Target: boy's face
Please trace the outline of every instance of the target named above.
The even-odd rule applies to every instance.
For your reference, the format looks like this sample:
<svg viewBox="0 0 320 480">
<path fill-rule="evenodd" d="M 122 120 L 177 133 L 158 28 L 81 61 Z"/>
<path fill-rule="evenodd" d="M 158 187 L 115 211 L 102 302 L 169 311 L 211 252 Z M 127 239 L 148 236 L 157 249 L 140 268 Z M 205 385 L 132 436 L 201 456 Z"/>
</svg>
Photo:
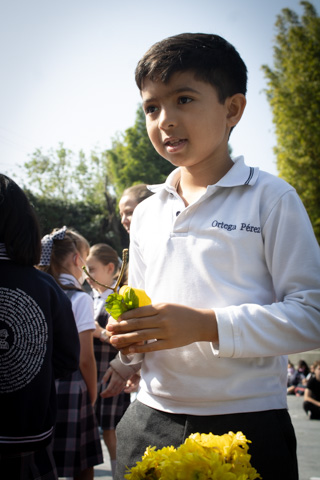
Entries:
<svg viewBox="0 0 320 480">
<path fill-rule="evenodd" d="M 158 81 L 154 82 L 148 78 L 144 80 L 141 93 L 145 115 L 148 134 L 153 145 L 159 154 L 168 160 L 174 165 L 190 168 L 201 165 L 210 167 L 218 161 L 225 161 L 228 157 L 228 138 L 231 125 L 229 119 L 229 97 L 224 104 L 219 103 L 217 91 L 211 84 L 195 79 L 193 72 L 188 71 L 175 73 L 167 84 Z"/>
</svg>

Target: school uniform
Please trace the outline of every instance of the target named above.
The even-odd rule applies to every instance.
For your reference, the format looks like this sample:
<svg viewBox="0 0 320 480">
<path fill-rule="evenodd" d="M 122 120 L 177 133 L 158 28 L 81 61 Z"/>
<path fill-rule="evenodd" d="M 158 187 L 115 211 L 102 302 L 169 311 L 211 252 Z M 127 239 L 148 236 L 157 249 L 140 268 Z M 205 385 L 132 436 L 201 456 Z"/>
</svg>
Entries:
<svg viewBox="0 0 320 480">
<path fill-rule="evenodd" d="M 69 375 L 79 367 L 79 339 L 70 302 L 64 293 L 51 276 L 35 268 L 18 265 L 8 258 L 0 243 L 0 267 L 1 271 L 0 282 L 0 477 L 4 479 L 32 479 L 45 478 L 49 480 L 57 479 L 57 473 L 52 452 L 52 440 L 56 416 L 56 402 L 55 379 Z"/>
<path fill-rule="evenodd" d="M 154 303 L 176 303 L 196 308 L 213 309 L 216 315 L 220 343 L 196 342 L 183 347 L 121 357 L 124 363 L 141 363 L 141 379 L 137 405 L 130 406 L 117 428 L 118 442 L 117 455 L 120 479 L 126 465 L 132 466 L 152 439 L 144 435 L 143 418 L 153 412 L 156 418 L 148 423 L 145 431 L 157 432 L 156 424 L 167 435 L 166 440 L 184 441 L 185 421 L 191 423 L 194 428 L 214 428 L 213 433 L 227 433 L 230 426 L 239 427 L 252 443 L 249 453 L 253 452 L 253 463 L 264 478 L 297 479 L 294 432 L 288 415 L 286 390 L 288 354 L 318 348 L 320 341 L 319 304 L 320 292 L 320 260 L 319 249 L 309 218 L 294 188 L 281 179 L 246 165 L 242 157 L 237 157 L 228 173 L 214 185 L 210 185 L 199 199 L 186 207 L 176 190 L 180 177 L 180 169 L 175 169 L 163 184 L 149 188 L 156 194 L 137 205 L 130 228 L 130 256 L 129 285 L 144 289 Z M 272 457 L 279 450 L 279 465 L 283 451 L 290 459 L 291 473 L 285 467 L 269 475 L 265 470 L 272 467 L 272 462 L 263 446 L 265 425 L 271 425 L 269 450 Z M 174 418 L 175 423 L 184 422 L 180 434 L 170 436 L 168 422 Z M 274 448 L 275 438 L 285 439 L 282 447 Z M 135 423 L 137 427 L 130 438 L 126 434 Z M 124 448 L 124 440 L 129 445 L 132 456 Z M 243 420 L 235 419 L 234 415 L 240 415 Z"/>
<path fill-rule="evenodd" d="M 56 382 L 56 386 L 58 405 L 57 419 L 54 437 L 53 451 L 59 477 L 71 477 L 78 476 L 80 472 L 90 467 L 103 463 L 103 457 L 99 431 L 94 409 L 91 403 L 87 387 L 79 369 L 68 377 Z M 64 274 L 59 277 L 60 283 L 74 286 L 75 290 L 64 291 L 70 297 L 78 331 L 78 333 L 88 330 L 94 330 L 95 326 L 93 318 L 93 307 L 92 300 L 88 294 L 80 290 L 81 286 L 72 275 Z"/>
<path fill-rule="evenodd" d="M 108 398 L 104 398 L 100 397 L 100 393 L 108 386 L 101 380 L 112 362 L 118 354 L 118 350 L 107 342 L 102 342 L 99 338 L 94 338 L 94 351 L 96 360 L 97 368 L 98 396 L 95 406 L 95 410 L 99 425 L 104 430 L 114 430 L 130 403 L 130 394 L 122 392 L 118 395 Z M 105 309 L 105 303 L 106 299 L 113 291 L 109 289 L 101 293 L 93 289 L 92 295 L 94 304 L 94 318 L 103 329 L 106 327 L 109 316 Z"/>
</svg>

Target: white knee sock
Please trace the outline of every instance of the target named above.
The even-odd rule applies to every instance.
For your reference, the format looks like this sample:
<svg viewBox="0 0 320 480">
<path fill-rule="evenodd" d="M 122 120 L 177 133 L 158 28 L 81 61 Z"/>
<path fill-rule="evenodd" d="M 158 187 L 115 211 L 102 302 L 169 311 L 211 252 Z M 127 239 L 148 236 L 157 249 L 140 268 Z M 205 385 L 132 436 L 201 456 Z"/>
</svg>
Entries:
<svg viewBox="0 0 320 480">
<path fill-rule="evenodd" d="M 116 467 L 116 462 L 117 464 L 116 460 L 111 460 L 112 478 L 113 477 L 114 479 Z"/>
</svg>

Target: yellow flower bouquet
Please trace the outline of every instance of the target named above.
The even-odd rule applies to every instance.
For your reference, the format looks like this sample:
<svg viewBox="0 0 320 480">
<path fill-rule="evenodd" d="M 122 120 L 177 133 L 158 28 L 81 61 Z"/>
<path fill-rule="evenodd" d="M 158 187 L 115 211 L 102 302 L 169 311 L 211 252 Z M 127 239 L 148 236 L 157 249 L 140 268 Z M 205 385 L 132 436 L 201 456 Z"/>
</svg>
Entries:
<svg viewBox="0 0 320 480">
<path fill-rule="evenodd" d="M 252 480 L 262 478 L 250 464 L 251 457 L 248 453 L 248 441 L 242 432 L 230 432 L 221 436 L 216 435 L 195 433 L 190 435 L 177 449 L 170 445 L 156 451 L 156 447 L 148 447 L 141 460 L 135 464 L 124 477 L 128 480 Z"/>
</svg>

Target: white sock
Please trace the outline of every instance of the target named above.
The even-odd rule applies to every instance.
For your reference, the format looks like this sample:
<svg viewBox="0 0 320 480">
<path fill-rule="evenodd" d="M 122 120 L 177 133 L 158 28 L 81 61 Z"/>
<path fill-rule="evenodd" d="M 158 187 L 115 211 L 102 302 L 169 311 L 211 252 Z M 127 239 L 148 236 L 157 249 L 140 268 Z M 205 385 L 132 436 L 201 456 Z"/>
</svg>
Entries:
<svg viewBox="0 0 320 480">
<path fill-rule="evenodd" d="M 115 475 L 116 465 L 117 462 L 116 459 L 115 460 L 111 460 L 112 478 L 113 476 L 113 479 Z"/>
</svg>

